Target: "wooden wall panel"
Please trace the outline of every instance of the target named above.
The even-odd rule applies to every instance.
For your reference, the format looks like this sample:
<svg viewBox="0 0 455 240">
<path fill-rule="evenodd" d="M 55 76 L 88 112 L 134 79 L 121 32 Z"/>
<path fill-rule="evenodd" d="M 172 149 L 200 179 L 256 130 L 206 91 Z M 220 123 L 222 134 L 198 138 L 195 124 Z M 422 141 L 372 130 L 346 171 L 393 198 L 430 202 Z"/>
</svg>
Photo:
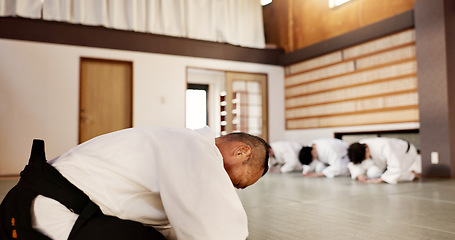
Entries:
<svg viewBox="0 0 455 240">
<path fill-rule="evenodd" d="M 341 6 L 331 9 L 328 7 L 328 0 L 277 0 L 263 7 L 266 42 L 274 44 L 283 49 L 288 53 L 355 30 L 378 22 L 413 9 L 415 0 L 354 0 Z"/>
<path fill-rule="evenodd" d="M 343 126 L 388 123 L 411 122 L 418 121 L 417 69 L 415 43 L 415 33 L 414 29 L 410 29 L 321 56 L 291 65 L 286 67 L 285 90 L 286 123 L 288 129 L 298 129 Z"/>
<path fill-rule="evenodd" d="M 313 118 L 292 120 L 287 122 L 287 129 L 306 129 L 311 128 L 330 127 L 351 126 L 360 125 L 379 124 L 390 123 L 413 122 L 418 121 L 419 114 L 418 109 L 404 109 L 406 110 L 389 111 L 368 113 L 364 114 L 355 114 L 343 116 L 334 116 L 323 118 L 317 117 Z"/>
<path fill-rule="evenodd" d="M 285 0 L 275 1 L 271 4 L 269 4 L 263 7 L 263 12 L 264 32 L 266 40 L 266 43 L 272 43 L 278 46 L 283 46 L 289 47 L 293 45 L 292 39 L 293 31 L 290 30 L 293 22 L 289 21 L 290 17 L 289 13 L 292 6 L 288 5 L 293 1 Z"/>
</svg>

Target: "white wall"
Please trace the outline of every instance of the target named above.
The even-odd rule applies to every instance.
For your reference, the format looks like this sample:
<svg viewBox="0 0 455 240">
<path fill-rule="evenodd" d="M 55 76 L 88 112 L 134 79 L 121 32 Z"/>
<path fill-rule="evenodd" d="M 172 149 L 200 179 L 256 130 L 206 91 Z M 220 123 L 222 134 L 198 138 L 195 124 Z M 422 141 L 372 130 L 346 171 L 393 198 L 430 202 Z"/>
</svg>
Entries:
<svg viewBox="0 0 455 240">
<path fill-rule="evenodd" d="M 263 73 L 268 73 L 269 109 L 269 141 L 294 140 L 305 143 L 320 137 L 333 137 L 335 132 L 375 131 L 419 128 L 419 123 L 394 124 L 303 130 L 285 130 L 284 111 L 284 72 L 282 67 L 278 66 L 199 58 L 103 49 L 0 39 L 0 163 L 0 175 L 18 175 L 28 161 L 31 144 L 34 138 L 40 138 L 46 141 L 47 158 L 54 158 L 78 143 L 79 91 L 79 65 L 80 57 L 89 57 L 133 61 L 133 82 L 134 86 L 133 111 L 133 126 L 156 125 L 179 127 L 185 127 L 185 105 L 186 71 L 187 67 L 201 68 L 218 70 Z"/>
<path fill-rule="evenodd" d="M 133 126 L 156 125 L 179 127 L 185 127 L 185 106 L 186 68 L 189 67 L 259 73 L 267 73 L 269 81 L 269 132 L 271 141 L 285 138 L 284 123 L 284 94 L 283 83 L 284 73 L 282 67 L 270 65 L 156 54 L 42 43 L 14 40 L 0 39 L 0 156 L 0 175 L 11 175 L 18 174 L 28 161 L 31 144 L 34 138 L 40 138 L 46 141 L 47 158 L 54 158 L 78 143 L 79 91 L 79 65 L 80 57 L 88 57 L 133 61 L 133 94 Z"/>
</svg>

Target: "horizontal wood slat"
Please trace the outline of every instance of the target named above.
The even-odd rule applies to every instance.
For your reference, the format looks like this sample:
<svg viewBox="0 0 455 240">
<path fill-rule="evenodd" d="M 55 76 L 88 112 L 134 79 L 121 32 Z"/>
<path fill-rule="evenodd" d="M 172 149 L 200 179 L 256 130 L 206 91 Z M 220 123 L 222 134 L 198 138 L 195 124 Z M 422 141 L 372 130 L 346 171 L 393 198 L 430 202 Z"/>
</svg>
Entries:
<svg viewBox="0 0 455 240">
<path fill-rule="evenodd" d="M 410 78 L 407 78 L 383 82 L 381 82 L 365 85 L 349 88 L 347 88 L 331 91 L 308 95 L 294 98 L 286 99 L 285 103 L 286 107 L 306 106 L 311 105 L 332 102 L 340 101 L 379 95 L 390 94 L 403 91 L 412 90 L 417 91 L 417 80 L 414 76 Z"/>
<path fill-rule="evenodd" d="M 331 127 L 352 126 L 360 125 L 383 124 L 392 123 L 413 122 L 417 122 L 419 119 L 419 113 L 418 109 L 408 109 L 406 110 L 384 111 L 370 113 L 360 114 L 354 114 L 337 116 L 323 117 L 318 117 L 306 119 L 296 120 L 288 120 L 286 123 L 288 129 L 296 129 L 319 128 Z"/>
<path fill-rule="evenodd" d="M 411 29 L 394 34 L 298 63 L 286 68 L 285 89 L 285 115 L 288 129 L 297 129 L 391 123 L 408 122 L 418 121 L 417 71 L 415 41 L 415 31 Z M 384 114 L 393 112 L 392 116 Z"/>
<path fill-rule="evenodd" d="M 352 60 L 352 59 L 359 58 L 403 47 L 404 46 L 415 45 L 415 33 L 414 29 L 409 29 L 393 35 L 390 37 L 386 37 L 371 41 L 352 47 L 337 51 L 317 57 L 294 64 L 287 66 L 285 70 L 287 75 L 298 74 L 306 71 L 328 66 L 335 63 Z"/>
<path fill-rule="evenodd" d="M 319 116 L 326 116 L 340 114 L 352 113 L 368 111 L 374 111 L 380 109 L 388 109 L 404 107 L 409 106 L 413 106 L 413 107 L 418 105 L 418 94 L 415 92 L 409 92 L 395 95 L 375 97 L 371 98 L 332 103 L 320 105 L 304 107 L 292 109 L 287 109 L 286 114 L 286 119 L 298 119 Z"/>
<path fill-rule="evenodd" d="M 397 46 L 413 42 L 415 42 L 415 32 L 413 28 L 409 30 L 404 31 L 381 38 L 374 40 L 348 48 L 343 50 L 344 57 L 348 59 L 358 57 L 380 51 L 385 49 L 389 49 Z"/>
<path fill-rule="evenodd" d="M 317 71 L 306 73 L 299 75 L 295 75 L 291 77 L 286 77 L 285 87 L 288 88 L 304 84 L 335 78 L 343 78 L 341 77 L 351 78 L 352 76 L 361 75 L 361 74 L 366 75 L 372 74 L 376 75 L 380 74 L 385 75 L 389 75 L 393 73 L 405 74 L 414 73 L 416 72 L 416 61 L 415 56 L 411 58 L 401 59 L 397 61 L 393 61 L 388 63 L 378 64 L 374 66 L 364 67 L 363 69 L 359 69 L 356 62 L 350 62 L 347 64 L 335 66 L 333 68 L 321 69 Z M 365 62 L 360 62 L 367 66 L 366 60 Z M 345 70 L 339 70 L 344 67 L 345 67 Z"/>
</svg>

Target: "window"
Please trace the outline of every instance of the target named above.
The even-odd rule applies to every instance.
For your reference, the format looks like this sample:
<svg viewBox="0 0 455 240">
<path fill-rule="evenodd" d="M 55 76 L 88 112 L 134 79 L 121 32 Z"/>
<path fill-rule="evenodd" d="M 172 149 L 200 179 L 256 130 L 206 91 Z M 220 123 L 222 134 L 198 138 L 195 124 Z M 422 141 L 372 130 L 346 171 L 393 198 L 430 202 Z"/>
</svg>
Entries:
<svg viewBox="0 0 455 240">
<path fill-rule="evenodd" d="M 200 69 L 194 68 L 187 68 L 187 80 L 188 86 L 187 90 L 186 111 L 186 124 L 187 128 L 197 128 L 208 125 L 217 136 L 240 131 L 259 136 L 267 140 L 268 136 L 267 101 L 267 75 L 262 73 L 247 73 Z"/>
<path fill-rule="evenodd" d="M 208 85 L 198 84 L 189 84 L 186 93 L 186 127 L 193 129 L 201 128 L 208 125 L 208 110 L 207 106 L 208 90 Z"/>
</svg>

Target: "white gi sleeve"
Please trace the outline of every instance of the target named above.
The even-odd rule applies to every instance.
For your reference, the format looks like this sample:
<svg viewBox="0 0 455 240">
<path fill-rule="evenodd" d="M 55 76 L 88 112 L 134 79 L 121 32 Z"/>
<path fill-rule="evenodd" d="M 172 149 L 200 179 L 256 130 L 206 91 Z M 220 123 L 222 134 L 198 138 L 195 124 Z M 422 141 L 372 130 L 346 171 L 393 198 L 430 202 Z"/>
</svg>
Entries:
<svg viewBox="0 0 455 240">
<path fill-rule="evenodd" d="M 281 158 L 284 160 L 284 164 L 280 169 L 282 173 L 285 173 L 301 169 L 302 165 L 299 160 L 298 157 L 298 156 L 293 149 L 289 148 L 283 153 L 282 152 Z"/>
<path fill-rule="evenodd" d="M 280 169 L 281 172 L 283 173 L 287 173 L 295 170 L 299 170 L 301 168 L 301 164 L 295 163 L 290 163 L 288 162 L 284 164 Z"/>
<path fill-rule="evenodd" d="M 332 165 L 331 165 L 324 169 L 322 172 L 327 178 L 334 178 L 336 176 L 340 175 L 340 170 L 339 166 L 335 166 L 339 164 L 334 164 Z"/>
<path fill-rule="evenodd" d="M 348 162 L 347 158 L 343 158 L 343 156 L 341 156 L 335 151 L 333 151 L 333 152 L 329 154 L 328 159 L 329 166 L 322 171 L 322 172 L 326 177 L 331 178 L 341 175 L 346 174 L 347 170 L 347 162 Z"/>
<path fill-rule="evenodd" d="M 358 176 L 366 173 L 366 170 L 362 168 L 363 167 L 359 164 L 355 164 L 351 162 L 350 162 L 347 167 L 348 167 L 352 179 L 356 179 Z"/>
<path fill-rule="evenodd" d="M 366 175 L 367 171 L 370 167 L 374 166 L 374 162 L 370 159 L 366 159 L 359 164 L 355 164 L 351 162 L 347 165 L 348 168 L 352 179 L 356 179 L 359 175 Z"/>
<path fill-rule="evenodd" d="M 159 162 L 159 185 L 162 202 L 170 223 L 173 227 L 179 240 L 193 239 L 202 240 L 244 240 L 248 235 L 247 217 L 236 191 L 228 175 L 224 169 L 221 154 L 213 143 L 208 144 L 200 139 L 195 139 L 188 142 L 178 143 L 182 140 L 176 141 L 175 151 L 180 151 L 183 159 L 175 159 L 171 157 Z"/>
<path fill-rule="evenodd" d="M 320 162 L 319 160 L 314 160 L 308 165 L 303 165 L 302 175 L 303 173 L 304 175 L 309 173 L 317 171 L 316 170 L 316 168 Z"/>
</svg>

